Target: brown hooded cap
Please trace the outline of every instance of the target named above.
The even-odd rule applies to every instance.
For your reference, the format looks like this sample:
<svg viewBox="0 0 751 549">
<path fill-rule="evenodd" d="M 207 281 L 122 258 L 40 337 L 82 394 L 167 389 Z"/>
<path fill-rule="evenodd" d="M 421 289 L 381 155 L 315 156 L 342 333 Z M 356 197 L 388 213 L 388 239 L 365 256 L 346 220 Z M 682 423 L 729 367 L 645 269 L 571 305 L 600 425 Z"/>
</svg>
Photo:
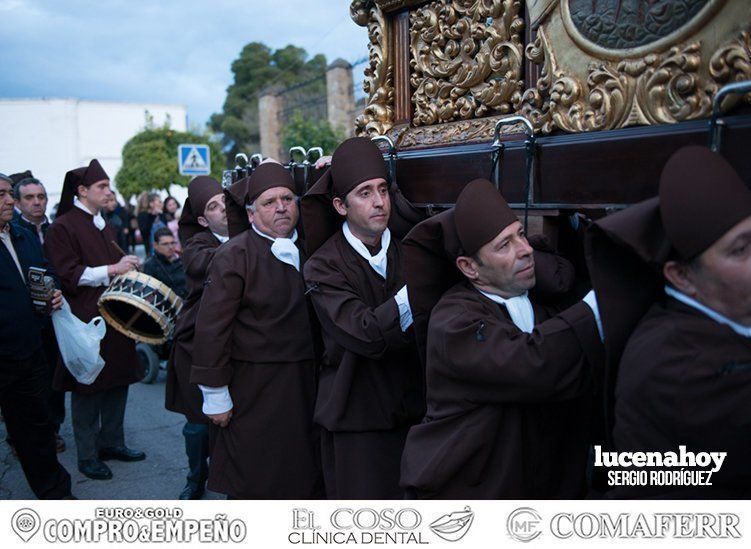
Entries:
<svg viewBox="0 0 751 549">
<path fill-rule="evenodd" d="M 209 229 L 198 224 L 198 217 L 204 215 L 205 209 L 208 202 L 212 197 L 222 193 L 222 187 L 216 180 L 208 176 L 197 176 L 190 181 L 188 188 L 188 197 L 184 205 L 178 224 L 178 235 L 183 247 L 191 237 L 200 232 Z"/>
<path fill-rule="evenodd" d="M 688 146 L 677 151 L 668 161 L 661 174 L 659 194 L 662 222 L 668 239 L 681 259 L 689 260 L 701 254 L 735 225 L 751 215 L 751 192 L 730 164 L 720 155 L 703 146 Z"/>
<path fill-rule="evenodd" d="M 382 153 L 370 139 L 363 137 L 347 139 L 334 152 L 331 165 L 301 199 L 301 216 L 305 233 L 306 253 L 310 256 L 333 235 L 340 229 L 343 219 L 332 206 L 333 197 L 342 198 L 364 181 L 380 178 L 388 181 L 386 166 Z M 393 238 L 399 239 L 405 236 L 413 226 L 424 218 L 424 214 L 415 208 L 400 191 L 396 183 L 391 181 L 389 190 L 391 198 L 391 213 L 388 224 Z"/>
<path fill-rule="evenodd" d="M 629 337 L 643 316 L 656 301 L 662 298 L 664 283 L 662 268 L 667 260 L 676 255 L 685 260 L 690 260 L 703 252 L 740 221 L 751 215 L 751 194 L 732 167 L 719 155 L 702 146 L 689 146 L 680 149 L 668 160 L 661 175 L 659 195 L 599 220 L 590 227 L 585 242 L 587 261 L 603 324 L 606 352 L 605 392 L 608 429 L 612 432 L 613 423 L 614 391 L 620 360 Z"/>
<path fill-rule="evenodd" d="M 356 137 L 344 141 L 334 152 L 331 163 L 332 197 L 344 198 L 352 190 L 360 184 L 371 179 L 379 179 L 388 180 L 383 156 L 376 144 L 366 137 Z"/>
<path fill-rule="evenodd" d="M 499 233 L 518 219 L 499 192 L 487 179 L 475 179 L 464 188 L 457 199 L 455 216 L 456 230 L 465 255 L 472 256 L 484 245 L 497 237 Z"/>
<path fill-rule="evenodd" d="M 295 190 L 294 180 L 289 170 L 276 162 L 263 162 L 253 171 L 249 178 L 246 203 L 250 204 L 264 192 L 272 188 L 279 187 L 284 187 L 290 189 L 294 194 Z"/>
<path fill-rule="evenodd" d="M 109 177 L 97 159 L 93 159 L 87 167 L 77 168 L 66 173 L 62 191 L 61 198 L 58 208 L 57 215 L 59 217 L 68 211 L 73 207 L 74 199 L 77 194 L 78 186 L 82 185 L 88 187 L 102 180 L 109 180 Z"/>
</svg>

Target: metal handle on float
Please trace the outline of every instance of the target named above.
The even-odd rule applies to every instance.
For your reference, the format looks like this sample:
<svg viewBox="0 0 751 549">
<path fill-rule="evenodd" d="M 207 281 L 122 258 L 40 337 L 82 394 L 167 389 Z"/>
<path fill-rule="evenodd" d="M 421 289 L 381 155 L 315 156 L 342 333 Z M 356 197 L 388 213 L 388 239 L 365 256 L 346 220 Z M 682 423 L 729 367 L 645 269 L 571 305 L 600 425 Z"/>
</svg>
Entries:
<svg viewBox="0 0 751 549">
<path fill-rule="evenodd" d="M 263 161 L 263 155 L 260 153 L 254 153 L 250 158 L 250 164 L 252 168 L 253 169 L 257 168 Z"/>
<path fill-rule="evenodd" d="M 498 120 L 495 125 L 494 130 L 494 138 L 492 146 L 493 164 L 494 168 L 493 173 L 495 186 L 500 192 L 501 188 L 501 166 L 500 159 L 503 153 L 505 147 L 503 143 L 500 139 L 500 130 L 503 126 L 520 124 L 524 125 L 526 158 L 525 167 L 525 187 L 524 194 L 525 198 L 524 215 L 524 228 L 526 233 L 528 226 L 528 213 L 530 205 L 533 201 L 534 188 L 532 183 L 534 178 L 534 167 L 536 155 L 536 138 L 533 125 L 527 118 L 519 115 L 514 115 Z"/>
<path fill-rule="evenodd" d="M 734 95 L 751 93 L 751 80 L 748 80 L 729 84 L 720 88 L 714 98 L 712 114 L 710 121 L 709 140 L 709 146 L 713 152 L 720 152 L 722 147 L 722 131 L 725 126 L 725 122 L 720 116 L 720 112 L 722 100 L 729 95 Z"/>
<path fill-rule="evenodd" d="M 390 182 L 392 185 L 396 180 L 396 168 L 397 152 L 396 147 L 392 139 L 385 135 L 378 135 L 371 138 L 371 141 L 375 143 L 384 142 L 388 145 L 388 162 Z"/>
</svg>

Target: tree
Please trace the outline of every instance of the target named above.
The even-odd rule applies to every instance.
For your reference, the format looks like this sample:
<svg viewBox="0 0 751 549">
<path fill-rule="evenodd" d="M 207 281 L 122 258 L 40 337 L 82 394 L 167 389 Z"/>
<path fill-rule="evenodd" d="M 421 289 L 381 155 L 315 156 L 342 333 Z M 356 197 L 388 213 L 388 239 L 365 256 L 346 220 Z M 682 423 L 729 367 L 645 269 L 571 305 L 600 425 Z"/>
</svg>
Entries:
<svg viewBox="0 0 751 549">
<path fill-rule="evenodd" d="M 294 113 L 282 129 L 282 140 L 284 149 L 287 150 L 294 146 L 300 146 L 305 148 L 306 150 L 312 147 L 321 147 L 326 155 L 332 154 L 338 145 L 344 140 L 345 136 L 333 129 L 328 121 L 324 119 L 312 119 L 304 117 L 301 113 Z"/>
<path fill-rule="evenodd" d="M 321 79 L 314 82 L 306 92 L 313 94 L 325 94 L 326 57 L 322 55 L 317 55 L 310 59 L 304 49 L 289 45 L 274 51 L 264 44 L 257 42 L 251 42 L 244 47 L 239 56 L 230 66 L 235 79 L 227 89 L 227 96 L 221 113 L 214 113 L 209 120 L 209 127 L 214 131 L 223 134 L 222 144 L 231 159 L 238 152 L 254 153 L 260 149 L 260 134 L 258 116 L 258 105 L 259 93 L 270 86 L 286 88 L 298 83 Z"/>
<path fill-rule="evenodd" d="M 191 131 L 181 132 L 171 129 L 168 121 L 161 127 L 154 127 L 152 118 L 147 113 L 147 121 L 145 129 L 134 136 L 124 146 L 122 152 L 122 165 L 116 176 L 116 188 L 127 199 L 144 191 L 167 189 L 174 183 L 186 187 L 192 177 L 180 175 L 177 158 L 177 148 L 180 143 L 207 144 L 210 148 L 212 176 L 221 182 L 221 173 L 226 161 L 219 144 L 208 135 Z"/>
</svg>

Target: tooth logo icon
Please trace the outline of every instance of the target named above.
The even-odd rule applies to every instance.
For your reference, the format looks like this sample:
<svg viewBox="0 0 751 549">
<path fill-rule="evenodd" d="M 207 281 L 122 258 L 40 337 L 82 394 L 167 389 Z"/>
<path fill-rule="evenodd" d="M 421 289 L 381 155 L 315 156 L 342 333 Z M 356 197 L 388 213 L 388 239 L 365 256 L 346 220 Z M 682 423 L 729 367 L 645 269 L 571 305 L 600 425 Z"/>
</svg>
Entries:
<svg viewBox="0 0 751 549">
<path fill-rule="evenodd" d="M 441 538 L 447 541 L 454 542 L 463 538 L 471 527 L 474 517 L 474 513 L 469 506 L 465 506 L 464 511 L 455 512 L 448 514 L 442 516 L 429 525 L 432 532 Z"/>
<path fill-rule="evenodd" d="M 11 525 L 14 532 L 25 542 L 27 542 L 36 534 L 40 527 L 40 519 L 38 514 L 30 508 L 21 508 L 13 516 Z"/>
</svg>

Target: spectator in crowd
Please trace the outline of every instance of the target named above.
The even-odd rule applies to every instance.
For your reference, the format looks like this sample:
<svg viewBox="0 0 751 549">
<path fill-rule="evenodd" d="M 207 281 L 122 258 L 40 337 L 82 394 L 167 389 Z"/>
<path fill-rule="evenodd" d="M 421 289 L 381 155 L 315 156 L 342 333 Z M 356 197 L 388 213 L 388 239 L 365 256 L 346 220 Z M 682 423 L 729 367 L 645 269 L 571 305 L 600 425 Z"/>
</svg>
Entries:
<svg viewBox="0 0 751 549">
<path fill-rule="evenodd" d="M 182 251 L 178 233 L 178 225 L 179 217 L 178 212 L 181 206 L 175 197 L 171 196 L 168 196 L 164 204 L 164 214 L 168 228 L 171 230 L 176 242 L 175 249 L 176 254 L 180 255 Z"/>
<path fill-rule="evenodd" d="M 168 223 L 174 220 L 175 221 L 179 219 L 178 212 L 180 208 L 180 204 L 174 196 L 168 196 L 164 202 L 163 211 L 165 219 Z"/>
<path fill-rule="evenodd" d="M 28 171 L 23 173 L 27 177 L 16 177 L 17 181 L 12 189 L 16 207 L 20 211 L 20 215 L 15 222 L 20 226 L 30 231 L 42 246 L 50 224 L 45 214 L 48 201 L 46 190 L 42 183 Z M 48 401 L 51 421 L 55 431 L 56 447 L 58 452 L 65 451 L 65 442 L 59 434 L 60 427 L 65 419 L 65 401 L 64 392 L 52 390 L 52 380 L 58 359 L 59 352 L 56 338 L 51 320 L 47 317 L 40 317 L 41 333 L 46 361 L 48 365 L 46 388 L 48 392 Z"/>
<path fill-rule="evenodd" d="M 36 496 L 41 499 L 72 499 L 70 476 L 57 460 L 53 429 L 50 422 L 45 394 L 46 364 L 38 321 L 27 286 L 28 271 L 30 267 L 48 268 L 40 244 L 31 232 L 11 223 L 14 207 L 12 192 L 12 179 L 0 173 L 0 286 L 0 298 L 3 304 L 3 313 L 0 317 L 0 401 L 9 435 L 13 438 L 26 479 Z M 52 311 L 62 307 L 62 294 L 56 289 L 51 304 Z"/>
<path fill-rule="evenodd" d="M 160 227 L 154 234 L 153 244 L 154 254 L 144 263 L 143 272 L 161 281 L 182 298 L 186 298 L 188 293 L 186 282 L 186 274 L 181 259 L 176 255 L 175 250 L 178 241 L 167 227 Z"/>
<path fill-rule="evenodd" d="M 163 203 L 158 193 L 154 192 L 149 192 L 139 196 L 138 225 L 147 257 L 152 254 L 152 232 L 154 229 L 154 225 L 166 224 L 163 213 Z"/>
<path fill-rule="evenodd" d="M 105 221 L 113 226 L 117 232 L 117 242 L 121 249 L 126 250 L 128 246 L 128 241 L 126 232 L 126 225 L 121 211 L 122 209 L 115 196 L 112 192 L 102 212 Z"/>
</svg>

